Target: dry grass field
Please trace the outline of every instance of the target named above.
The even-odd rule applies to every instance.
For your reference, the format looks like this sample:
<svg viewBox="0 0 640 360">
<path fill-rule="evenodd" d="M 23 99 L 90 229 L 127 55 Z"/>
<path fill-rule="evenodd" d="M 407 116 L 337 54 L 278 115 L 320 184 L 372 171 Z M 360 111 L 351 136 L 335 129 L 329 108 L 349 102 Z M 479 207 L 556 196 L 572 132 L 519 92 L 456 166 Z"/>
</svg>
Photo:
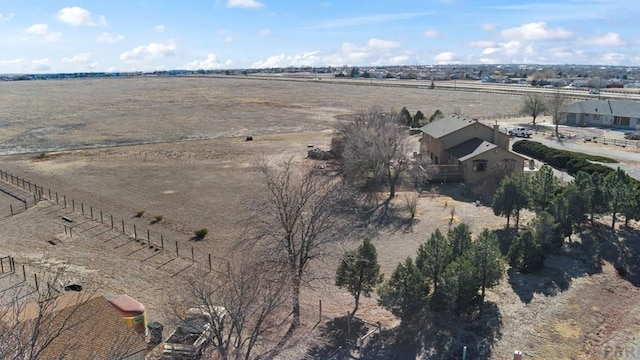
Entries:
<svg viewBox="0 0 640 360">
<path fill-rule="evenodd" d="M 336 118 L 374 105 L 400 110 L 404 105 L 413 113 L 419 109 L 428 116 L 437 109 L 476 117 L 517 112 L 520 96 L 464 92 L 340 85 L 318 82 L 295 82 L 226 78 L 129 78 L 113 79 L 0 83 L 0 153 L 0 168 L 35 183 L 59 196 L 19 215 L 0 219 L 0 256 L 13 255 L 18 263 L 34 268 L 38 263 L 68 263 L 73 282 L 98 283 L 109 293 L 126 293 L 146 304 L 150 319 L 164 321 L 169 299 L 182 291 L 187 274 L 191 266 L 207 266 L 206 255 L 211 253 L 215 264 L 225 260 L 242 229 L 245 205 L 261 189 L 255 161 L 264 157 L 294 156 L 304 162 L 308 144 L 328 148 Z M 611 264 L 617 260 L 603 256 L 594 264 L 591 254 L 578 251 L 574 254 L 550 259 L 545 272 L 532 276 L 512 274 L 487 296 L 499 309 L 490 349 L 477 358 L 508 359 L 516 348 L 524 351 L 530 359 L 603 359 L 605 350 L 632 341 L 640 326 L 637 314 L 640 293 L 635 285 L 618 277 Z M 454 222 L 466 222 L 475 233 L 486 227 L 498 229 L 504 226 L 504 219 L 495 217 L 489 207 L 473 205 L 467 191 L 455 186 L 443 190 L 441 195 L 420 197 L 418 220 L 412 227 L 394 226 L 383 227 L 375 240 L 383 270 L 388 276 L 399 261 L 414 255 L 419 245 L 436 228 L 447 229 L 452 208 L 456 208 Z M 332 276 L 342 248 L 316 268 L 326 278 L 305 291 L 304 323 L 311 327 L 317 320 L 317 299 L 322 299 L 325 318 L 344 315 L 352 306 L 352 297 L 332 286 Z M 387 330 L 399 322 L 376 304 L 375 299 L 365 299 L 357 315 L 370 322 L 380 321 Z M 111 215 L 117 224 L 125 220 L 128 234 L 136 224 L 139 237 L 145 238 L 148 228 L 153 245 L 158 248 L 160 233 L 168 246 L 161 253 L 107 226 Z M 451 336 L 453 346 L 470 343 L 480 346 L 482 339 L 471 327 Z M 64 234 L 63 214 L 75 218 L 73 239 Z M 210 231 L 205 241 L 190 241 L 194 230 L 205 227 Z M 406 216 L 400 196 L 393 205 L 398 217 Z M 0 193 L 0 209 L 15 201 Z M 180 258 L 175 258 L 175 241 L 181 248 Z M 163 221 L 154 224 L 154 215 L 163 215 Z M 105 224 L 101 224 L 98 212 L 103 212 Z M 197 265 L 191 263 L 191 247 L 194 254 Z M 141 210 L 146 211 L 142 217 L 134 217 Z M 299 358 L 298 352 L 284 358 Z M 254 141 L 244 141 L 249 134 Z M 82 217 L 80 203 L 86 212 Z"/>
</svg>

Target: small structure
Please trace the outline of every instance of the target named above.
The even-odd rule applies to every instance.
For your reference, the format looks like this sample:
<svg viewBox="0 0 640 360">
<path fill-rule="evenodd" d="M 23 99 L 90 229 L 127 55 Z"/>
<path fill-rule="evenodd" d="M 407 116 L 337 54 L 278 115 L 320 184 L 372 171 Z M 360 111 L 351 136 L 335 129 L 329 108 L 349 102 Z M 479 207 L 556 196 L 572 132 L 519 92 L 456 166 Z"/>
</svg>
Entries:
<svg viewBox="0 0 640 360">
<path fill-rule="evenodd" d="M 108 301 L 120 314 L 127 324 L 135 330 L 139 334 L 145 335 L 147 331 L 147 325 L 146 314 L 144 305 L 127 295 L 122 294 L 108 300 Z"/>
</svg>

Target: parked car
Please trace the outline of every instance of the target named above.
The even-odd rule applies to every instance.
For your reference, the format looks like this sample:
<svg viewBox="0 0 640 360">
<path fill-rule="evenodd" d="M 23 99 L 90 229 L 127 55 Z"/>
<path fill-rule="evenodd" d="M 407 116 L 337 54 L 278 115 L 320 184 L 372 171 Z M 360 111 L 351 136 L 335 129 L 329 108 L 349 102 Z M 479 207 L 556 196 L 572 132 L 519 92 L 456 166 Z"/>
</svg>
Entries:
<svg viewBox="0 0 640 360">
<path fill-rule="evenodd" d="M 508 131 L 509 136 L 524 137 L 529 138 L 533 133 L 533 131 L 525 127 L 516 127 Z"/>
<path fill-rule="evenodd" d="M 218 322 L 222 320 L 226 313 L 226 309 L 222 307 L 215 307 L 213 316 L 206 309 L 196 308 L 189 309 L 185 317 L 180 323 L 176 329 L 167 339 L 162 345 L 163 359 L 174 359 L 194 360 L 199 359 L 202 354 L 211 341 L 215 331 L 219 328 Z"/>
</svg>

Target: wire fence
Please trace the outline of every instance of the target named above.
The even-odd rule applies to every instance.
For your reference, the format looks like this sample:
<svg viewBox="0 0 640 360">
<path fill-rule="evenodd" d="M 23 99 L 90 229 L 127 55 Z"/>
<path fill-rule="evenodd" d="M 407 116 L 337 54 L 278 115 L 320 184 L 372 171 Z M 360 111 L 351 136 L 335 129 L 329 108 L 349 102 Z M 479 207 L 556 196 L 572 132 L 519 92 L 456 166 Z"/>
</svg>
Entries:
<svg viewBox="0 0 640 360">
<path fill-rule="evenodd" d="M 152 254 L 160 253 L 177 258 L 190 260 L 191 264 L 196 264 L 209 271 L 216 271 L 216 264 L 228 262 L 223 258 L 201 250 L 196 244 L 203 237 L 181 235 L 171 232 L 165 233 L 161 230 L 156 230 L 142 224 L 137 224 L 130 219 L 120 218 L 105 212 L 97 207 L 79 200 L 35 184 L 6 171 L 0 170 L 0 190 L 13 198 L 14 202 L 4 209 L 0 209 L 0 218 L 11 217 L 31 209 L 41 201 L 47 201 L 54 209 L 46 211 L 48 215 L 58 217 L 66 235 L 70 238 L 90 238 L 101 239 L 105 242 L 114 241 L 119 238 L 123 243 L 114 245 L 117 249 L 129 244 L 136 244 L 136 249 L 128 255 L 138 255 L 143 249 Z M 162 220 L 151 219 L 149 224 L 154 224 Z M 132 218 L 142 218 L 137 215 Z"/>
</svg>

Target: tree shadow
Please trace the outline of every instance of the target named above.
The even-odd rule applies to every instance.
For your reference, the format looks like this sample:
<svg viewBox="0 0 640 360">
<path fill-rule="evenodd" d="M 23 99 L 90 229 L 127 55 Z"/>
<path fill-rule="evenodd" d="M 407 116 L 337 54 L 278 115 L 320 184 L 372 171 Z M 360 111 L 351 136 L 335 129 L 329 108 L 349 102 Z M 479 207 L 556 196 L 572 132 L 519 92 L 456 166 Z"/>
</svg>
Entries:
<svg viewBox="0 0 640 360">
<path fill-rule="evenodd" d="M 414 316 L 409 320 L 404 320 L 400 326 L 383 333 L 383 345 L 377 352 L 375 357 L 366 357 L 378 359 L 461 359 L 466 346 L 467 359 L 491 359 L 493 344 L 502 337 L 502 317 L 497 304 L 490 302 L 485 302 L 483 316 L 476 313 L 469 316 L 460 317 L 448 312 L 432 312 L 426 310 L 418 316 Z"/>
<path fill-rule="evenodd" d="M 640 242 L 640 230 L 626 226 L 615 232 L 603 224 L 597 223 L 592 225 L 585 225 L 584 230 L 577 240 L 566 243 L 561 253 L 548 255 L 545 258 L 543 269 L 537 272 L 529 273 L 521 273 L 513 269 L 508 270 L 509 283 L 522 302 L 527 303 L 531 302 L 536 293 L 546 296 L 554 296 L 568 289 L 575 278 L 592 275 L 601 272 L 605 262 L 611 263 L 617 271 L 619 276 L 623 278 L 636 287 L 640 287 Z"/>
<path fill-rule="evenodd" d="M 384 229 L 392 232 L 399 231 L 410 231 L 412 227 L 416 224 L 418 220 L 414 218 L 407 217 L 402 207 L 392 202 L 393 198 L 388 197 L 381 202 L 375 203 L 370 202 L 364 205 L 360 208 L 358 221 L 360 222 L 362 227 L 370 227 L 376 230 Z"/>
<path fill-rule="evenodd" d="M 503 256 L 507 256 L 510 247 L 514 239 L 517 234 L 517 230 L 514 226 L 509 228 L 503 228 L 497 229 L 493 231 L 498 238 L 499 246 L 501 252 Z"/>
<path fill-rule="evenodd" d="M 369 328 L 364 321 L 356 317 L 351 317 L 350 323 L 348 316 L 341 316 L 333 319 L 321 325 L 320 326 L 320 336 L 322 340 L 320 344 L 310 349 L 307 355 L 311 358 L 315 359 L 350 358 L 350 349 L 356 348 L 358 338 L 364 335 L 368 332 Z"/>
</svg>

